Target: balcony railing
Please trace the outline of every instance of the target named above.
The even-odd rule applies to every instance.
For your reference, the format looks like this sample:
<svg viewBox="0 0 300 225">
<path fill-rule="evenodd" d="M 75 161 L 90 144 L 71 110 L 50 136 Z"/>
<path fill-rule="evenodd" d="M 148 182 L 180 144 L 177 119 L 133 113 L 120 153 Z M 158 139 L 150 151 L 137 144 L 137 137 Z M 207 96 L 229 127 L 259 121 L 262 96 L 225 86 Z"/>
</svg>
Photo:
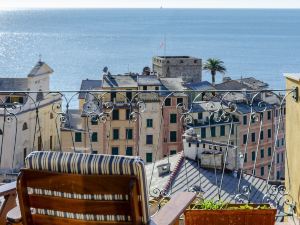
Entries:
<svg viewBox="0 0 300 225">
<path fill-rule="evenodd" d="M 269 202 L 278 209 L 278 221 L 284 216 L 293 216 L 294 202 L 283 184 L 284 179 L 289 179 L 288 168 L 283 168 L 288 164 L 285 152 L 285 100 L 289 95 L 296 96 L 296 89 L 289 90 L 230 90 L 194 91 L 158 90 L 154 91 L 126 90 L 99 90 L 28 92 L 13 91 L 0 92 L 0 163 L 2 182 L 14 181 L 20 168 L 24 166 L 24 159 L 30 152 L 42 150 L 51 151 L 67 151 L 110 154 L 140 155 L 146 163 L 149 196 L 153 198 L 168 196 L 179 190 L 197 191 L 206 198 L 234 202 Z"/>
</svg>

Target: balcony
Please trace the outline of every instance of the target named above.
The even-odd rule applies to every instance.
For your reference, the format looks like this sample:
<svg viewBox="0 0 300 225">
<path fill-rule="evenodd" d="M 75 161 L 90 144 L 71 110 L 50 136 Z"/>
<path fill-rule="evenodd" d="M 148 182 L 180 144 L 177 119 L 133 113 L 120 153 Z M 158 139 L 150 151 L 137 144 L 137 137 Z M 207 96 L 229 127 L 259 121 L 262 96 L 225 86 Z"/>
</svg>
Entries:
<svg viewBox="0 0 300 225">
<path fill-rule="evenodd" d="M 283 165 L 288 160 L 285 145 L 289 134 L 285 129 L 286 120 L 289 120 L 289 111 L 285 114 L 288 103 L 297 98 L 297 90 L 294 86 L 283 90 L 220 90 L 206 91 L 185 89 L 180 91 L 167 90 L 136 90 L 129 100 L 126 96 L 127 90 L 113 90 L 116 100 L 108 101 L 106 97 L 113 92 L 106 90 L 54 91 L 49 92 L 19 91 L 1 92 L 0 115 L 0 158 L 1 180 L 0 192 L 2 205 L 0 216 L 0 224 L 5 224 L 7 212 L 16 206 L 16 181 L 19 170 L 23 168 L 26 156 L 34 151 L 75 152 L 79 153 L 140 156 L 145 163 L 145 165 L 149 201 L 167 198 L 181 192 L 194 192 L 202 198 L 229 203 L 268 203 L 277 209 L 276 220 L 280 225 L 285 220 L 296 220 L 297 200 L 294 195 L 290 195 L 288 187 L 284 185 L 287 180 L 291 183 L 290 164 Z M 209 118 L 205 123 L 199 123 L 198 112 Z M 18 209 L 9 214 L 18 217 Z M 22 101 L 10 96 L 22 96 Z M 160 207 L 149 210 L 155 213 Z M 185 223 L 182 216 L 179 223 Z"/>
</svg>

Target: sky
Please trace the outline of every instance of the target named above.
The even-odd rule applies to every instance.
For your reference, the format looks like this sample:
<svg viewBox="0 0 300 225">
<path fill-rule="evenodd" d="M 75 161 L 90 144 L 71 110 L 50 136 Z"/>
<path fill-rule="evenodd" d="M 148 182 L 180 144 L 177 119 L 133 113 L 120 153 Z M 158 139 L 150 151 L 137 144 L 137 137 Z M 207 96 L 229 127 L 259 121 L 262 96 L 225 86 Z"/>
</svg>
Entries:
<svg viewBox="0 0 300 225">
<path fill-rule="evenodd" d="M 44 8 L 158 8 L 162 6 L 165 8 L 300 8 L 300 0 L 0 0 L 0 9 Z"/>
</svg>

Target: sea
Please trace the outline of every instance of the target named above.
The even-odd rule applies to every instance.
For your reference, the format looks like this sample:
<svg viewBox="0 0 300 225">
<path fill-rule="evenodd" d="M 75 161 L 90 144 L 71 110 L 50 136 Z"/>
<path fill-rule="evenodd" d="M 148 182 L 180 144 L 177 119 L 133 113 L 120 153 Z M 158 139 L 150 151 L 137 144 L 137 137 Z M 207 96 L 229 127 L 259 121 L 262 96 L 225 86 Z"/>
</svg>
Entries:
<svg viewBox="0 0 300 225">
<path fill-rule="evenodd" d="M 103 67 L 107 66 L 112 74 L 121 74 L 129 72 L 141 72 L 144 66 L 151 66 L 152 57 L 158 55 L 187 55 L 201 58 L 205 60 L 211 57 L 221 59 L 228 70 L 226 75 L 236 79 L 251 76 L 268 83 L 272 89 L 285 89 L 285 80 L 282 73 L 300 73 L 300 10 L 262 9 L 255 10 L 241 9 L 37 9 L 27 10 L 0 10 L 0 77 L 26 77 L 31 69 L 40 58 L 54 69 L 54 73 L 51 79 L 51 89 L 58 90 L 79 90 L 82 79 L 101 79 Z M 208 73 L 203 73 L 203 80 L 210 81 L 211 77 Z M 216 80 L 221 82 L 221 74 Z"/>
</svg>

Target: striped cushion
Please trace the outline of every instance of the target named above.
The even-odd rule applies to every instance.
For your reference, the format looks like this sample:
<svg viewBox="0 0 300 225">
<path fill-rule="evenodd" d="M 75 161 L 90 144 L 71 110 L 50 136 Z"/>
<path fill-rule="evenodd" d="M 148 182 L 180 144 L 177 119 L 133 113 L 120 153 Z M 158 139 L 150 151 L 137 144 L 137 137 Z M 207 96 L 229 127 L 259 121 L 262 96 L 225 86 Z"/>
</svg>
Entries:
<svg viewBox="0 0 300 225">
<path fill-rule="evenodd" d="M 142 215 L 142 220 L 146 224 L 149 220 L 147 187 L 146 182 L 144 162 L 142 161 L 140 157 L 134 157 L 111 155 L 63 152 L 43 151 L 36 151 L 38 152 L 33 152 L 27 156 L 25 162 L 26 168 L 36 170 L 41 170 L 65 173 L 82 174 L 116 175 L 132 175 L 136 176 L 140 186 L 141 194 L 140 199 L 143 204 Z M 58 196 L 69 198 L 73 198 L 86 199 L 116 199 L 118 198 L 127 199 L 129 196 L 114 196 L 84 195 L 80 195 L 72 193 L 62 193 L 52 192 L 51 190 L 29 189 L 28 192 L 39 194 Z M 95 215 L 92 219 L 99 220 L 127 220 L 129 219 L 122 216 L 123 215 L 111 216 Z M 68 215 L 64 212 L 56 212 L 52 210 L 50 212 L 40 209 L 36 211 L 39 213 L 64 216 L 64 215 Z M 75 215 L 67 216 L 71 218 L 91 218 L 91 216 Z"/>
</svg>

